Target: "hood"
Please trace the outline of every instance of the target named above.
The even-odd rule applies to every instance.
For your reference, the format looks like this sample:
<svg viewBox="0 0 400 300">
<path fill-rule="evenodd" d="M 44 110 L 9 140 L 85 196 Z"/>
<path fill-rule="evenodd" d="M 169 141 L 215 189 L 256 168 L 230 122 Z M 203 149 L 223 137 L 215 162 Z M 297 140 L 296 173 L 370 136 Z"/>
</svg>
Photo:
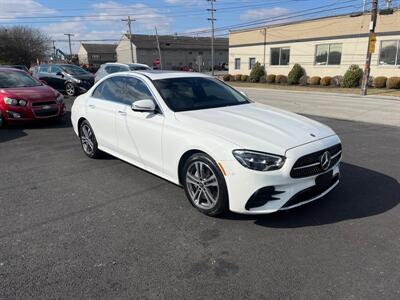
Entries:
<svg viewBox="0 0 400 300">
<path fill-rule="evenodd" d="M 33 87 L 15 88 L 8 88 L 0 89 L 0 93 L 7 96 L 11 98 L 21 99 L 29 101 L 48 100 L 52 100 L 56 99 L 59 94 L 60 93 L 50 87 L 45 85 Z"/>
<path fill-rule="evenodd" d="M 334 134 L 333 130 L 326 126 L 310 119 L 299 115 L 261 104 L 251 103 L 241 105 L 210 109 L 207 109 L 175 113 L 177 119 L 188 127 L 203 131 L 226 140 L 237 145 L 240 148 L 261 151 L 280 155 L 284 155 L 286 150 L 321 139 Z"/>
</svg>

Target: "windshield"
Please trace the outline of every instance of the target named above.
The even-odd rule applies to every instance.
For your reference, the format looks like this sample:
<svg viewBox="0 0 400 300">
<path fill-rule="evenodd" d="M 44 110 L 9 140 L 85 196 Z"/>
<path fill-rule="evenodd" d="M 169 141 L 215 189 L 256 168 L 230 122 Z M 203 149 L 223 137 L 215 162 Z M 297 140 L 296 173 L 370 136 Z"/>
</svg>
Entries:
<svg viewBox="0 0 400 300">
<path fill-rule="evenodd" d="M 129 66 L 129 68 L 131 71 L 140 70 L 152 70 L 148 67 L 144 66 Z"/>
<path fill-rule="evenodd" d="M 90 74 L 79 66 L 71 65 L 64 65 L 60 67 L 67 73 L 71 75 L 81 75 Z"/>
<path fill-rule="evenodd" d="M 34 79 L 24 72 L 18 71 L 14 71 L 16 72 L 0 72 L 0 88 L 10 88 L 29 87 L 39 86 L 42 85 L 42 84 Z"/>
<path fill-rule="evenodd" d="M 156 80 L 155 79 L 154 84 L 157 89 L 170 109 L 176 112 L 220 107 L 237 105 L 249 103 L 248 99 L 232 88 L 216 79 L 197 77 L 190 77 L 188 78 L 176 78 Z"/>
</svg>

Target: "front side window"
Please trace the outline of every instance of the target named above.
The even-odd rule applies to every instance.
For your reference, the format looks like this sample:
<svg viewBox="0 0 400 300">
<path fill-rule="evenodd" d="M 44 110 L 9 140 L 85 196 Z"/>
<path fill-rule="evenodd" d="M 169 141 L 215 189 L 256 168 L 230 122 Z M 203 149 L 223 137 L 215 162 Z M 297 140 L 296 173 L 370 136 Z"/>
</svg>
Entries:
<svg viewBox="0 0 400 300">
<path fill-rule="evenodd" d="M 52 65 L 50 69 L 50 73 L 54 74 L 61 73 L 62 71 L 62 69 L 60 67 Z"/>
<path fill-rule="evenodd" d="M 253 57 L 251 58 L 249 58 L 249 69 L 251 70 L 255 64 L 256 63 L 256 59 Z"/>
<path fill-rule="evenodd" d="M 340 65 L 341 61 L 342 49 L 342 44 L 323 44 L 321 45 L 317 45 L 316 47 L 315 64 L 318 65 Z"/>
<path fill-rule="evenodd" d="M 399 45 L 400 41 L 381 41 L 380 53 L 379 58 L 379 64 L 384 65 L 400 65 L 400 58 Z"/>
<path fill-rule="evenodd" d="M 118 76 L 107 79 L 100 84 L 95 90 L 92 95 L 93 97 L 123 104 L 130 105 L 134 102 L 139 100 L 150 99 L 154 99 L 150 91 L 147 87 L 141 80 L 131 77 Z"/>
<path fill-rule="evenodd" d="M 240 58 L 235 58 L 235 70 L 240 70 L 241 60 Z"/>
<path fill-rule="evenodd" d="M 271 48 L 270 53 L 271 58 L 270 60 L 270 64 L 273 65 L 289 65 L 290 55 L 290 48 Z"/>
<path fill-rule="evenodd" d="M 249 100 L 229 86 L 216 79 L 212 79 L 199 77 L 191 77 L 189 78 L 175 78 L 154 80 L 154 84 L 157 89 L 170 109 L 176 112 L 220 107 L 227 106 L 231 106 L 249 103 Z"/>
</svg>

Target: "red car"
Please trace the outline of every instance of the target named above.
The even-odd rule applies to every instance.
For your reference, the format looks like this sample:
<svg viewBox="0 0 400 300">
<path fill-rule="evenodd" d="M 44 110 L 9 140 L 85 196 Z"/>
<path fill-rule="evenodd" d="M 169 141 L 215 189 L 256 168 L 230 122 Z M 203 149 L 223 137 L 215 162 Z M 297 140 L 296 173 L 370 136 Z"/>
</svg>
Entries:
<svg viewBox="0 0 400 300">
<path fill-rule="evenodd" d="M 65 113 L 65 107 L 62 94 L 32 77 L 26 72 L 21 70 L 6 68 L 0 68 L 0 127 L 5 123 L 10 124 L 28 121 L 33 121 L 45 119 L 61 119 Z"/>
</svg>

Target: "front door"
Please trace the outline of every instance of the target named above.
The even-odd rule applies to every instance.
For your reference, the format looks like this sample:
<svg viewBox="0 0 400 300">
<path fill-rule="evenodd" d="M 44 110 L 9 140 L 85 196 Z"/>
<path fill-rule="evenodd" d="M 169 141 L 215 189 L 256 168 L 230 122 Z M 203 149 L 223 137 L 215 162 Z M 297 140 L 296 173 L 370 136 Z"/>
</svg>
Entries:
<svg viewBox="0 0 400 300">
<path fill-rule="evenodd" d="M 132 103 L 139 100 L 150 99 L 154 101 L 154 98 L 149 88 L 141 79 L 129 76 L 113 77 L 118 79 L 118 83 L 120 87 L 124 92 L 125 105 L 118 109 L 116 120 L 116 129 L 119 149 L 122 154 L 147 169 L 161 172 L 163 171 L 162 152 L 162 133 L 164 121 L 164 116 L 158 112 L 136 112 L 131 109 Z"/>
</svg>

